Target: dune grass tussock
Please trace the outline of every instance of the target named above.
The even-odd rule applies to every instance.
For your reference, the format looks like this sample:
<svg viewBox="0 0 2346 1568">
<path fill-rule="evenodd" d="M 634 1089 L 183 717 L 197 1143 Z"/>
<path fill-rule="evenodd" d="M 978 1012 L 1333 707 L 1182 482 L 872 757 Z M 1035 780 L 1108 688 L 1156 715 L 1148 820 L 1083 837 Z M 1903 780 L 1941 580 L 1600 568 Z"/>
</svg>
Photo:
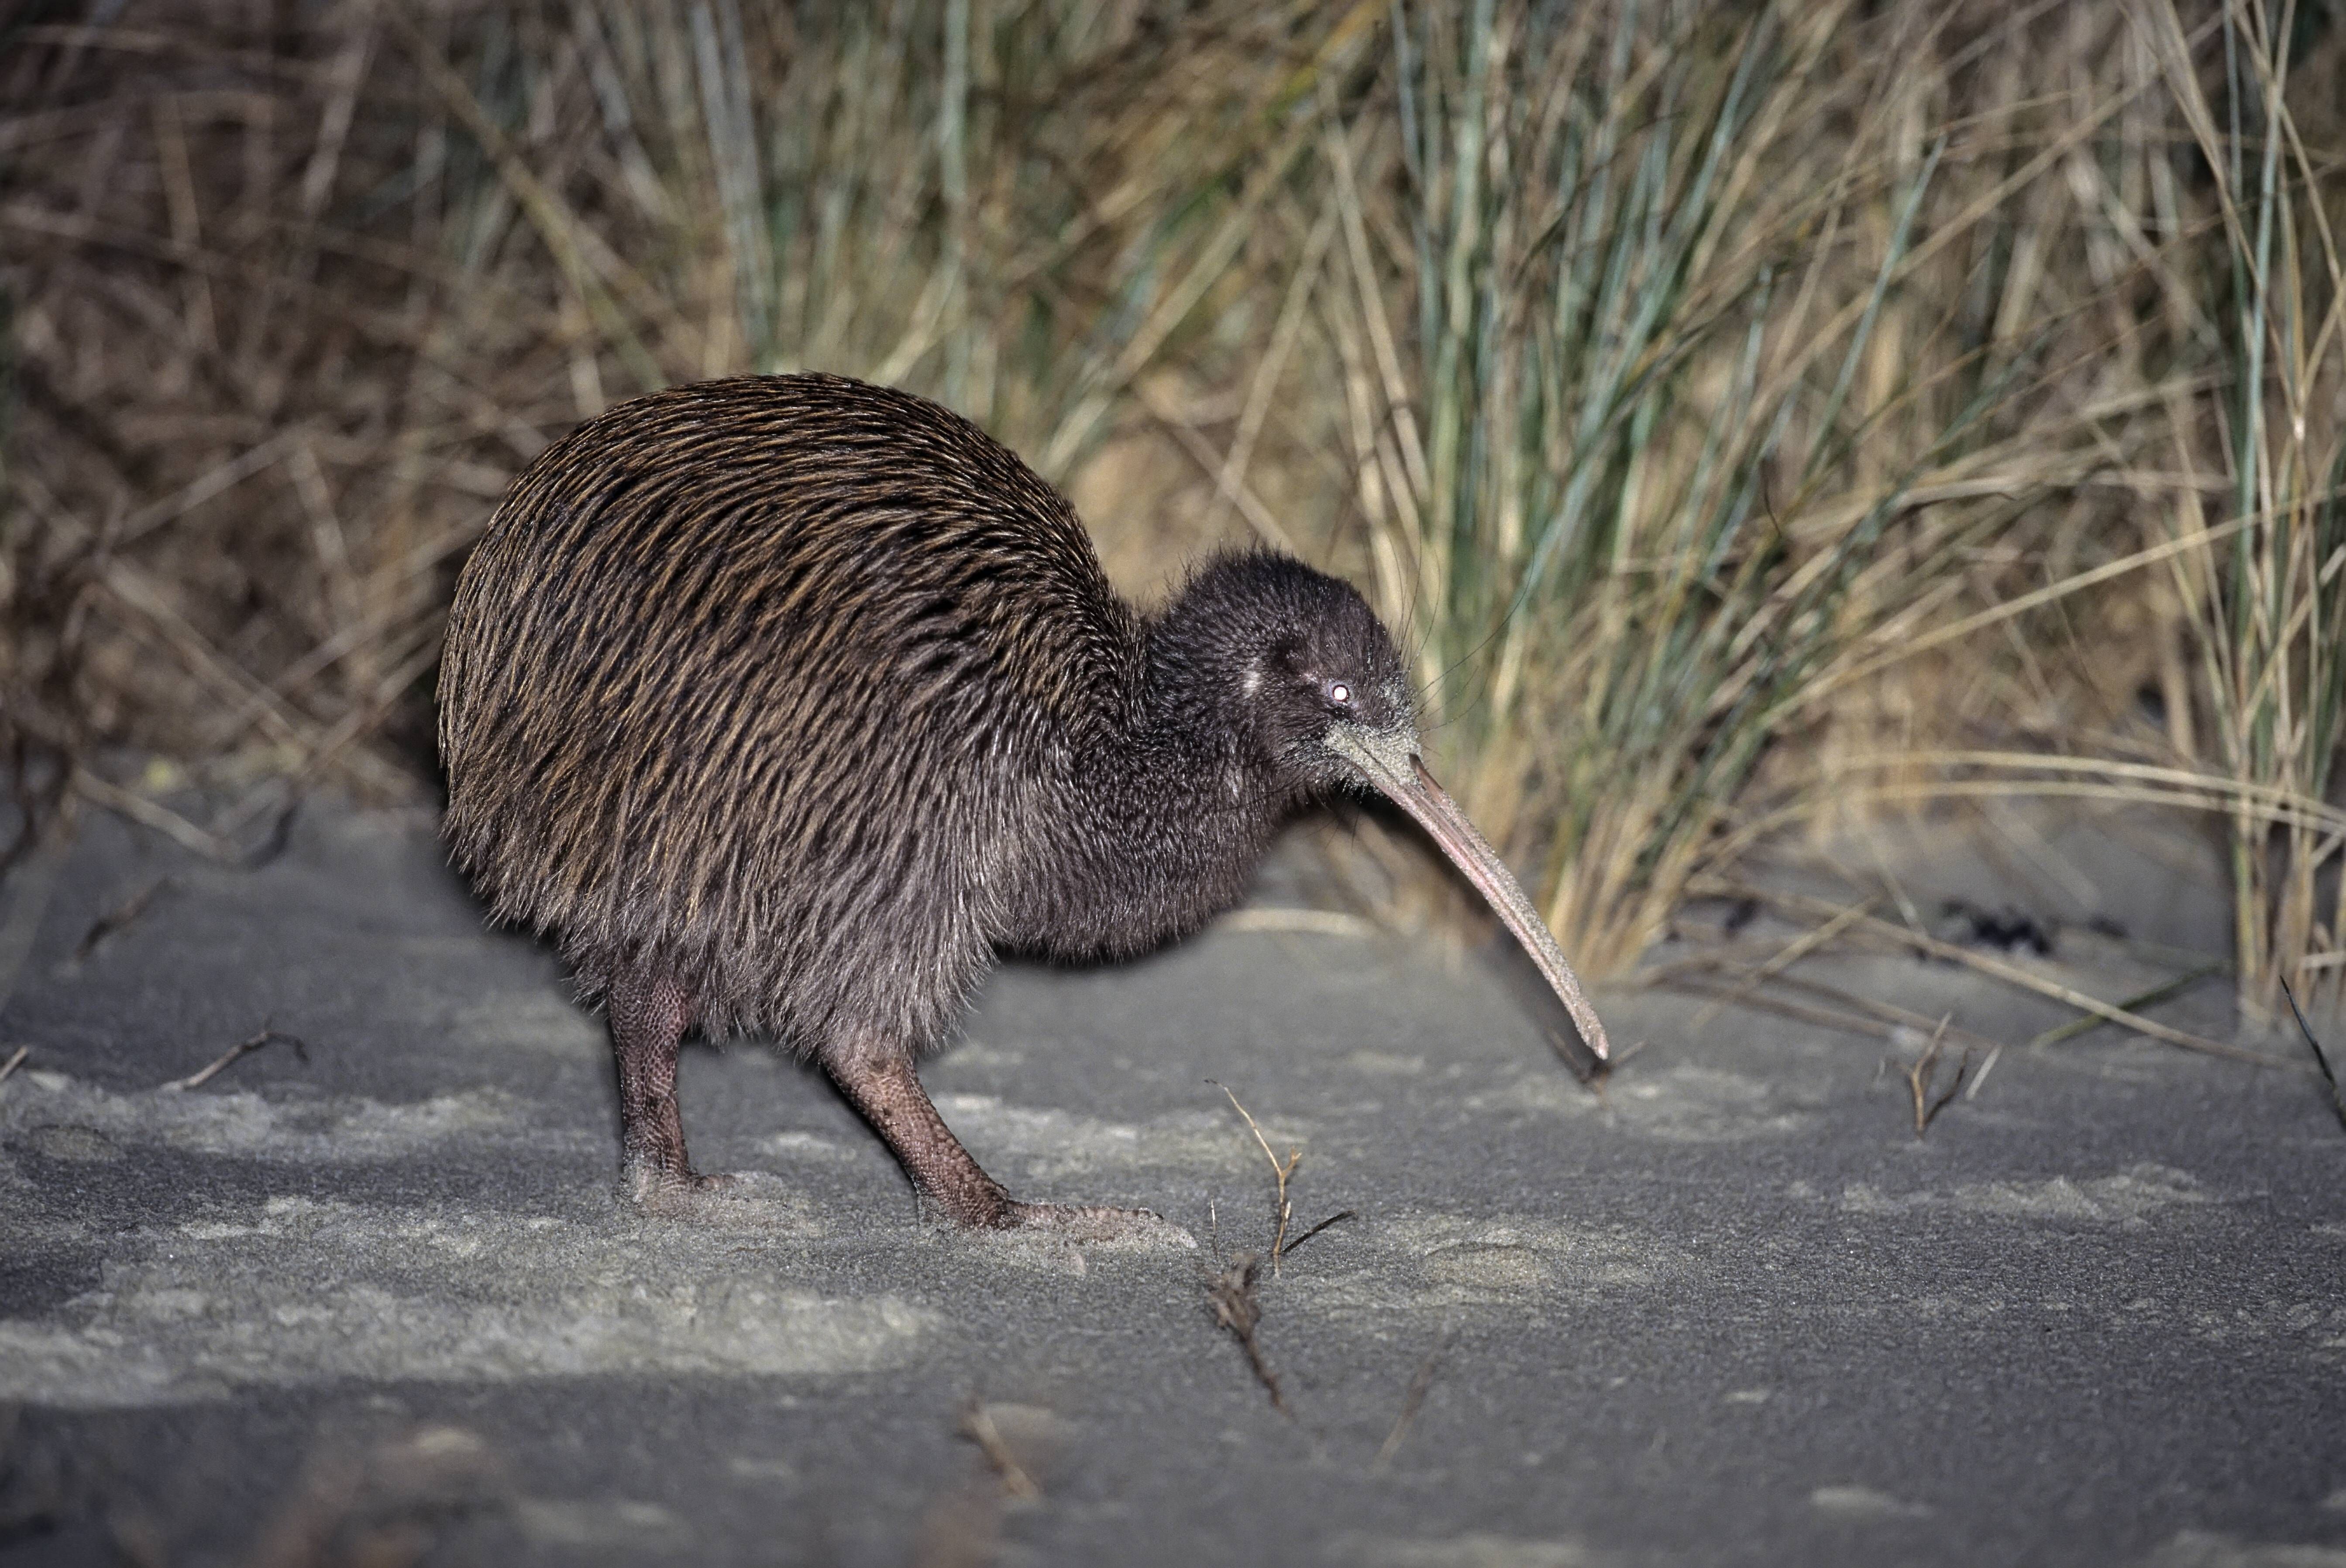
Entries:
<svg viewBox="0 0 2346 1568">
<path fill-rule="evenodd" d="M 2146 29 L 2167 86 L 2205 169 L 2221 227 L 2198 259 L 2216 288 L 2209 329 L 2226 373 L 2198 419 L 2180 410 L 2169 435 L 2178 467 L 2218 476 L 2223 489 L 2204 497 L 2195 487 L 2166 525 L 2192 548 L 2172 556 L 2173 594 L 2193 623 L 2210 737 L 2178 748 L 2206 753 L 2234 788 L 2228 802 L 2234 886 L 2236 964 L 2245 1002 L 2273 1014 L 2283 983 L 2337 1004 L 2346 975 L 2340 863 L 2346 816 L 2335 809 L 2346 686 L 2346 187 L 2338 48 L 2299 61 L 2293 9 L 2237 5 L 2222 14 L 2220 75 L 2197 69 L 2191 41 L 2173 10 L 2155 14 Z M 2250 523 L 2218 543 L 2216 516 Z M 2293 94 L 2290 74 L 2302 67 L 2311 81 Z M 2168 286 L 2187 285 L 2179 265 Z M 2301 124 L 2299 101 L 2318 118 Z"/>
<path fill-rule="evenodd" d="M 2237 446 L 2178 456 L 2276 398 L 2304 408 L 2338 356 L 2335 265 L 2316 251 L 2287 276 L 2289 323 L 2226 319 L 2215 298 L 2247 206 L 2205 167 L 2250 130 L 2187 137 L 2201 72 L 2229 49 L 2240 115 L 2290 114 L 2254 12 L 2055 7 L 1599 6 L 1556 19 L 1495 3 L 1422 12 L 1394 36 L 1392 139 L 1410 244 L 1382 288 L 1362 288 L 1339 346 L 1356 372 L 1385 340 L 1411 346 L 1353 427 L 1364 514 L 1388 608 L 1415 628 L 1483 809 L 1539 854 L 1551 923 L 1592 968 L 1618 969 L 1652 940 L 1697 866 L 1786 820 L 1874 800 L 2043 791 L 2046 759 L 2169 764 L 2187 787 L 2150 791 L 2123 769 L 2094 777 L 2104 794 L 2210 806 L 2231 819 L 2239 845 L 2240 966 L 2251 1000 L 2270 996 L 2281 968 L 2336 946 L 2337 812 L 2328 807 L 2335 580 L 2318 566 L 2334 552 L 2336 433 L 2289 426 L 2286 499 L 2254 493 Z M 2309 151 L 2254 196 L 2310 251 L 2339 177 Z M 2241 659 L 2285 742 L 2250 743 Z M 2273 601 L 2217 626 L 2210 606 L 2253 582 Z M 2263 333 L 2294 347 L 2287 372 L 2259 372 L 2250 347 Z M 1997 737 L 1950 768 L 1942 743 Z"/>
<path fill-rule="evenodd" d="M 2328 10 L 2256 0 L 2132 0 L 2126 5 L 1359 0 L 1168 8 L 1093 0 L 931 0 L 795 7 L 542 3 L 280 11 L 134 3 L 92 25 L 70 5 L 18 24 L 0 67 L 0 284 L 8 310 L 0 738 L 30 813 L 79 792 L 120 804 L 106 759 L 128 748 L 178 759 L 206 800 L 189 833 L 234 841 L 290 779 L 382 792 L 412 787 L 447 581 L 509 474 L 569 423 L 649 386 L 745 369 L 823 368 L 914 387 L 974 415 L 1065 484 L 1119 442 L 1163 446 L 1192 538 L 1262 537 L 1350 571 L 1405 635 L 1451 781 L 1522 867 L 1568 952 L 1599 974 L 1629 965 L 1697 875 L 1790 823 L 2023 791 L 2168 802 L 2220 822 L 2233 845 L 2239 982 L 2251 1008 L 2346 983 L 2338 891 L 2346 361 L 2337 233 L 2346 215 L 2346 46 Z"/>
</svg>

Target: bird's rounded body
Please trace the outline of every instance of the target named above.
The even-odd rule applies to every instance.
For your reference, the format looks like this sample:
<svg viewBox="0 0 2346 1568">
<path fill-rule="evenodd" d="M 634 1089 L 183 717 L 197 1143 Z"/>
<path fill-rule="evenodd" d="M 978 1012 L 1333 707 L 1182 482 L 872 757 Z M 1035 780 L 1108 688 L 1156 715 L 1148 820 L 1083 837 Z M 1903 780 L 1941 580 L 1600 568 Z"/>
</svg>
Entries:
<svg viewBox="0 0 2346 1568">
<path fill-rule="evenodd" d="M 687 1030 L 760 1032 L 821 1063 L 892 1144 L 923 1191 L 968 1224 L 1106 1214 L 1013 1204 L 944 1130 L 912 1073 L 914 1054 L 944 1039 L 995 952 L 1117 959 L 1176 938 L 1237 900 L 1270 836 L 1300 803 L 1352 781 L 1411 800 L 1418 761 L 1410 696 L 1384 628 L 1352 588 L 1287 558 L 1253 552 L 1213 557 L 1157 616 L 1141 617 L 1113 591 L 1071 506 L 1012 453 L 962 418 L 914 396 L 833 376 L 739 377 L 676 388 L 617 406 L 546 449 L 516 481 L 463 571 L 451 615 L 440 683 L 446 839 L 498 918 L 553 935 L 587 991 L 609 999 L 631 1183 L 640 1197 L 694 1185 L 672 1096 L 676 1044 Z"/>
<path fill-rule="evenodd" d="M 933 1044 L 998 947 L 1076 957 L 1123 957 L 1190 928 L 1239 893 L 1260 836 L 1201 819 L 1172 769 L 1153 789 L 1143 626 L 1105 579 L 1087 535 L 1064 499 L 974 425 L 915 397 L 831 377 L 734 378 L 658 393 L 582 427 L 539 458 L 499 510 L 466 569 L 452 616 L 440 735 L 450 786 L 446 836 L 500 918 L 553 932 L 592 992 L 624 961 L 663 966 L 695 994 L 703 1028 L 765 1032 L 805 1052 L 845 1024 Z M 1091 820 L 1127 803 L 1086 776 L 1121 765 L 1143 779 L 1141 821 Z"/>
</svg>

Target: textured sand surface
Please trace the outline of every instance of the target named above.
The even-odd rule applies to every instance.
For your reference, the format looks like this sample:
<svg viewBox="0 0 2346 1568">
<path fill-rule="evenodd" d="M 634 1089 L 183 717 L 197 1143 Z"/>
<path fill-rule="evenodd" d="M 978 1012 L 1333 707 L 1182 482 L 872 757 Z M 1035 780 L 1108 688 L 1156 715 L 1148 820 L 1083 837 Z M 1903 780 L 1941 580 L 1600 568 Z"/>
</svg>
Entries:
<svg viewBox="0 0 2346 1568">
<path fill-rule="evenodd" d="M 1122 970 L 997 974 L 963 1043 L 926 1070 L 941 1108 L 983 1162 L 1023 1196 L 1154 1207 L 1198 1237 L 1198 1252 L 958 1236 L 923 1224 L 885 1152 L 818 1078 L 756 1045 L 687 1054 L 684 1116 L 701 1166 L 758 1174 L 705 1225 L 639 1220 L 613 1201 L 614 1102 L 603 1033 L 531 942 L 484 931 L 418 815 L 309 809 L 286 855 L 255 873 L 206 867 L 105 820 L 0 891 L 0 1054 L 33 1048 L 0 1091 L 0 1563 L 415 1561 L 435 1563 L 1353 1563 L 1439 1568 L 1589 1564 L 2026 1562 L 2346 1568 L 2346 1137 L 2289 1039 L 2243 1036 L 2288 1065 L 2258 1070 L 2116 1036 L 2005 1054 L 1917 1140 L 1901 1064 L 1916 1051 L 1753 1013 L 1648 992 L 1600 997 L 1617 1043 L 1647 1042 L 1597 1095 L 1577 1082 L 1485 963 L 1327 929 L 1226 929 Z M 2092 840 L 2047 880 L 1958 854 L 1929 891 L 2128 924 L 2137 936 L 2221 948 L 2222 906 L 2188 858 Z M 1217 1261 L 1268 1243 L 1271 1183 L 1263 1155 L 1215 1083 L 1235 1089 L 1282 1155 L 1297 1147 L 1296 1227 L 1352 1209 L 1259 1283 L 1259 1343 L 1292 1413 L 1277 1410 L 1206 1305 Z M 1801 972 L 2015 1043 L 2066 1016 L 1945 963 L 1838 957 Z M 2156 973 L 2080 935 L 2043 967 L 2113 998 Z M 157 1092 L 265 1026 L 291 1034 L 189 1092 Z M 149 911 L 77 961 L 93 920 L 166 874 Z M 2160 1015 L 2229 1036 L 2218 985 Z"/>
</svg>

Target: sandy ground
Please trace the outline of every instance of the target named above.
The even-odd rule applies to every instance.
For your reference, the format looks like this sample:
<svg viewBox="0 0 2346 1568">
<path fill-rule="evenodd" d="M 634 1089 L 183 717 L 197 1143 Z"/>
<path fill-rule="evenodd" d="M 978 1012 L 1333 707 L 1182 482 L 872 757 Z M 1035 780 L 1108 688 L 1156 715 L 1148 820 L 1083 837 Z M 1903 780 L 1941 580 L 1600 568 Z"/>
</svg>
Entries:
<svg viewBox="0 0 2346 1568">
<path fill-rule="evenodd" d="M 2300 1044 L 2243 1035 L 2281 1066 L 2243 1066 L 2117 1035 L 2014 1050 L 1917 1139 L 1902 1068 L 1919 1050 L 1648 991 L 1600 996 L 1617 1043 L 1646 1042 L 1598 1095 L 1579 1084 L 1493 970 L 1362 932 L 1256 916 L 1136 966 L 1087 973 L 1007 969 L 927 1082 L 974 1152 L 1024 1196 L 1151 1206 L 1193 1231 L 1199 1249 L 1109 1249 L 952 1235 L 923 1223 L 885 1153 L 818 1078 L 751 1045 L 688 1054 L 684 1115 L 701 1166 L 762 1173 L 717 1225 L 639 1221 L 614 1202 L 615 1104 L 602 1032 L 530 942 L 484 932 L 420 817 L 315 807 L 280 859 L 253 873 L 209 867 L 106 819 L 11 881 L 0 929 L 0 1055 L 32 1049 L 0 1091 L 0 1563 L 1361 1563 L 1427 1568 L 1599 1564 L 2073 1563 L 2346 1568 L 2346 1139 Z M 2186 845 L 2081 838 L 2002 862 L 1952 847 L 1938 870 L 1903 859 L 1918 908 L 1954 891 L 2070 922 L 2042 972 L 2118 998 L 2161 972 L 2078 924 L 2098 913 L 2157 942 L 2221 948 L 2222 902 Z M 2069 1016 L 1946 963 L 1840 956 L 1800 972 L 2013 1043 Z M 1295 1228 L 1351 1210 L 1259 1280 L 1257 1343 L 1282 1411 L 1209 1305 L 1214 1278 L 1270 1241 L 1270 1168 L 1215 1082 L 1237 1092 L 1282 1155 L 1296 1147 Z M 2218 981 L 2157 1010 L 2170 1023 L 2232 1035 Z M 264 1027 L 290 1033 L 192 1091 L 158 1092 Z M 94 921 L 167 877 L 139 917 L 77 958 Z M 1761 920 L 1740 939 L 1762 956 L 1788 934 Z"/>
</svg>

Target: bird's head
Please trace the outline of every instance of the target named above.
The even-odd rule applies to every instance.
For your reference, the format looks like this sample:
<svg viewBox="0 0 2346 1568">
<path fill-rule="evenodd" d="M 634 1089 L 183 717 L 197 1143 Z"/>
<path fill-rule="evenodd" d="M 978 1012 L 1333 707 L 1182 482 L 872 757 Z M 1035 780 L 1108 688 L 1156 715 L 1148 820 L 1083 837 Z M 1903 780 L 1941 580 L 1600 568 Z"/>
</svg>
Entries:
<svg viewBox="0 0 2346 1568">
<path fill-rule="evenodd" d="M 1159 665 L 1195 704 L 1188 722 L 1231 732 L 1249 763 L 1279 792 L 1300 799 L 1350 791 L 1381 794 L 1411 816 L 1492 905 L 1543 972 L 1597 1057 L 1609 1055 L 1606 1035 L 1547 928 L 1504 863 L 1425 767 L 1405 666 L 1387 629 L 1355 589 L 1287 556 L 1256 552 L 1216 555 L 1195 575 L 1162 620 L 1156 641 Z"/>
</svg>

